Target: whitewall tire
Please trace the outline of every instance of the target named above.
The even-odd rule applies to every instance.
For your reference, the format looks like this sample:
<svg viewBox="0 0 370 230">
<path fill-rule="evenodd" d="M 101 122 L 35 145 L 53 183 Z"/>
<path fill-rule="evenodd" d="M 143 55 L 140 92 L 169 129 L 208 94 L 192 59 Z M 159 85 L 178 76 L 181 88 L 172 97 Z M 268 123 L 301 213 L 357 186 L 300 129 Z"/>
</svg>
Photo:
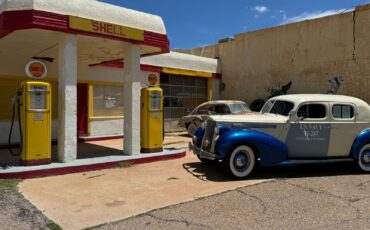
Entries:
<svg viewBox="0 0 370 230">
<path fill-rule="evenodd" d="M 366 144 L 365 147 L 364 145 L 360 151 L 358 158 L 358 164 L 361 170 L 362 170 L 366 172 L 370 172 L 370 144 Z"/>
<path fill-rule="evenodd" d="M 224 159 L 223 163 L 226 171 L 229 176 L 236 178 L 244 178 L 250 175 L 255 167 L 256 161 L 256 157 L 254 151 L 249 146 L 245 145 L 241 145 L 236 148 Z"/>
</svg>

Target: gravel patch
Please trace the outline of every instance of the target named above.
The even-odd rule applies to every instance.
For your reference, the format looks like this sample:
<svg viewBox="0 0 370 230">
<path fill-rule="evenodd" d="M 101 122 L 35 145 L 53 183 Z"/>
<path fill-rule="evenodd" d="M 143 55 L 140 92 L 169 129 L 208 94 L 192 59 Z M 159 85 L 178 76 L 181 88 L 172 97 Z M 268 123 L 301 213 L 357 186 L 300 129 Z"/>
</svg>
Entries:
<svg viewBox="0 0 370 230">
<path fill-rule="evenodd" d="M 17 184 L 21 181 L 19 180 L 0 180 L 0 217 L 1 229 L 7 230 L 20 229 L 24 230 L 33 229 L 61 229 L 60 227 L 51 221 L 45 216 L 35 207 L 18 192 Z"/>
</svg>

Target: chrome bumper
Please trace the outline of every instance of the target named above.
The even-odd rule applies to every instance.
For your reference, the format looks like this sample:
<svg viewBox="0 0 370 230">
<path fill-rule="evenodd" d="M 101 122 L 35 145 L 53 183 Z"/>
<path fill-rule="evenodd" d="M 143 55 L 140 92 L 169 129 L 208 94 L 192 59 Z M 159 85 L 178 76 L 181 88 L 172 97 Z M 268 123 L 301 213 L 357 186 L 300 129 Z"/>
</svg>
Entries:
<svg viewBox="0 0 370 230">
<path fill-rule="evenodd" d="M 211 160 L 216 160 L 216 155 L 212 153 L 205 151 L 200 148 L 196 146 L 191 142 L 189 142 L 189 149 L 191 152 L 192 150 L 194 154 L 200 156 L 198 157 L 203 158 Z"/>
</svg>

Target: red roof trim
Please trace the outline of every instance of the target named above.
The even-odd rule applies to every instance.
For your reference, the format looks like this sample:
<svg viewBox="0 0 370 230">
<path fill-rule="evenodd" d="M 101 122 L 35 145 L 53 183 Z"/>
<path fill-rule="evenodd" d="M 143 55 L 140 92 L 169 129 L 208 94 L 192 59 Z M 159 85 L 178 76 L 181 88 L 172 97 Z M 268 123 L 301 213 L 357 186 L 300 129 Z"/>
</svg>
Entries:
<svg viewBox="0 0 370 230">
<path fill-rule="evenodd" d="M 212 78 L 219 79 L 221 80 L 222 78 L 222 74 L 218 73 L 213 73 L 212 76 Z"/>
<path fill-rule="evenodd" d="M 101 66 L 115 68 L 124 68 L 124 64 L 123 59 L 117 59 L 119 60 L 115 60 L 103 62 L 95 64 L 91 64 L 89 65 L 90 67 L 97 66 Z M 162 71 L 162 67 L 154 66 L 153 65 L 141 64 L 140 67 L 141 71 L 156 72 L 160 73 Z"/>
<path fill-rule="evenodd" d="M 17 11 L 6 11 L 0 14 L 0 38 L 5 36 L 14 31 L 34 28 L 41 29 L 64 32 L 65 33 L 79 34 L 89 36 L 106 38 L 114 40 L 119 40 L 128 42 L 136 44 L 141 44 L 160 48 L 161 52 L 156 52 L 152 54 L 146 54 L 145 56 L 161 53 L 165 53 L 169 52 L 169 41 L 167 35 L 146 31 L 144 31 L 144 42 L 122 38 L 117 37 L 113 36 L 75 30 L 69 28 L 69 15 L 62 15 L 54 13 L 36 10 L 19 10 Z"/>
</svg>

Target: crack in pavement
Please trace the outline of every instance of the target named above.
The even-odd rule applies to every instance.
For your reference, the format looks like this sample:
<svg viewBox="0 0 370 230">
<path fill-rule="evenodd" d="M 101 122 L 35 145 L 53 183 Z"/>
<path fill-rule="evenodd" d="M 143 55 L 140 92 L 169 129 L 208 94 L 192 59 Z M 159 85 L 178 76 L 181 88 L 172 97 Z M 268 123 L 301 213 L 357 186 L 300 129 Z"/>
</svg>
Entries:
<svg viewBox="0 0 370 230">
<path fill-rule="evenodd" d="M 370 183 L 370 179 L 369 181 L 367 181 L 360 183 L 354 186 L 358 187 L 361 187 L 366 184 Z"/>
<path fill-rule="evenodd" d="M 360 201 L 365 198 L 351 199 L 347 199 L 343 197 L 336 195 L 333 194 L 326 191 L 320 190 L 316 190 L 316 189 L 305 186 L 298 185 L 293 183 L 290 183 L 285 180 L 282 180 L 280 181 L 291 186 L 293 186 L 304 190 L 305 191 L 317 194 L 324 195 L 337 199 L 341 200 L 347 203 L 348 203 L 348 205 L 356 211 L 356 216 L 357 217 L 346 220 L 344 220 L 332 225 L 336 225 L 346 221 L 356 220 L 361 219 L 360 216 L 360 212 L 359 208 L 353 206 L 353 203 Z"/>
<path fill-rule="evenodd" d="M 236 191 L 251 198 L 252 198 L 257 201 L 260 206 L 262 206 L 263 210 L 262 209 L 262 213 L 265 213 L 267 211 L 268 207 L 263 200 L 258 197 L 254 195 L 252 195 L 246 192 L 239 189 L 234 190 Z"/>
<path fill-rule="evenodd" d="M 208 229 L 212 229 L 211 227 L 206 225 L 194 223 L 191 222 L 186 220 L 169 219 L 162 218 L 149 213 L 145 213 L 147 214 L 143 214 L 145 215 L 153 218 L 160 221 L 166 222 L 181 223 L 186 225 L 186 227 L 192 226 L 203 227 Z"/>
</svg>

